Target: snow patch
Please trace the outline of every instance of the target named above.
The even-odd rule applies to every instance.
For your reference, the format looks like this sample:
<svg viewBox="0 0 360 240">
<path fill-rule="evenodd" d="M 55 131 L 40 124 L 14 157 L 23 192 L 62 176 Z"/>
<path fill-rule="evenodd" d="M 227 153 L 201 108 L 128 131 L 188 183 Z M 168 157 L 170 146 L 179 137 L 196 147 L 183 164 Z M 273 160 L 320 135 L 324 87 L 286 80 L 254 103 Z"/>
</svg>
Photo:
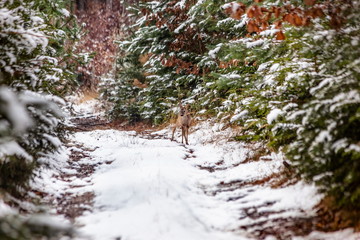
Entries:
<svg viewBox="0 0 360 240">
<path fill-rule="evenodd" d="M 279 109 L 273 109 L 267 116 L 267 122 L 268 124 L 272 124 L 277 118 L 283 114 L 283 111 Z"/>
</svg>

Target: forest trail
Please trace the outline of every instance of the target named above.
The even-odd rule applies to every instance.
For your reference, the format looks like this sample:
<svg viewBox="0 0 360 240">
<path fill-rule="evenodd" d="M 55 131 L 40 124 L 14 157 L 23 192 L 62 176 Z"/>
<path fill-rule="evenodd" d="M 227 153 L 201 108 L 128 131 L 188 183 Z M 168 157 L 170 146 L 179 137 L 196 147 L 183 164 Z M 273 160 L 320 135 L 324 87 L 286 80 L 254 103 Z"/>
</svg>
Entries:
<svg viewBox="0 0 360 240">
<path fill-rule="evenodd" d="M 112 129 L 94 130 L 94 124 L 87 123 L 88 128 L 80 127 L 70 140 L 77 164 L 88 170 L 84 175 L 72 179 L 71 195 L 62 213 L 73 219 L 83 239 L 170 240 L 194 240 L 207 239 L 211 240 L 274 239 L 305 239 L 327 239 L 329 235 L 314 230 L 315 213 L 313 208 L 321 198 L 314 187 L 301 182 L 291 183 L 281 176 L 284 172 L 282 155 L 272 154 L 258 158 L 261 147 L 255 146 L 250 147 L 240 143 L 228 141 L 232 133 L 227 130 L 222 130 L 222 126 L 208 121 L 193 127 L 189 140 L 190 146 L 170 141 L 171 130 L 167 128 L 157 132 L 145 131 L 141 133 Z M 93 113 L 96 102 L 89 101 L 76 106 L 79 115 L 72 119 L 78 121 L 82 119 L 99 119 L 99 115 Z M 339 231 L 336 236 L 347 237 L 351 236 L 351 230 Z"/>
</svg>

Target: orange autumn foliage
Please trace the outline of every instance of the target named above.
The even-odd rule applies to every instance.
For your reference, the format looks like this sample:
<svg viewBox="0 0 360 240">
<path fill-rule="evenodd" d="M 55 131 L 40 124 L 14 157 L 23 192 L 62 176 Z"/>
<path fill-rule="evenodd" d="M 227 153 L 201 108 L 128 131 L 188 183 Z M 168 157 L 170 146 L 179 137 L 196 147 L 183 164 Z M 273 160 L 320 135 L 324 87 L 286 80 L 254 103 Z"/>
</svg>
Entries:
<svg viewBox="0 0 360 240">
<path fill-rule="evenodd" d="M 231 60 L 226 62 L 224 61 L 220 61 L 219 64 L 219 68 L 223 69 L 232 68 L 230 67 L 235 67 L 239 66 L 240 62 L 241 61 L 237 59 L 233 59 Z"/>
<path fill-rule="evenodd" d="M 190 62 L 187 62 L 178 58 L 174 57 L 167 58 L 163 57 L 162 56 L 161 64 L 165 67 L 173 67 L 176 69 L 176 73 L 179 74 L 183 71 L 187 72 L 186 73 L 186 74 L 190 74 L 199 75 L 201 71 L 206 71 L 201 69 L 197 66 L 197 65 Z"/>
<path fill-rule="evenodd" d="M 330 16 L 330 25 L 336 29 L 340 27 L 343 23 L 343 19 L 338 16 L 340 7 L 330 1 L 318 5 L 316 0 L 303 0 L 303 1 L 307 8 L 302 8 L 294 6 L 289 3 L 283 6 L 260 7 L 257 3 L 261 3 L 261 0 L 254 0 L 255 3 L 247 7 L 242 3 L 233 2 L 226 4 L 225 13 L 236 20 L 240 20 L 245 13 L 250 20 L 247 23 L 246 29 L 250 33 L 258 33 L 267 29 L 271 23 L 275 25 L 275 28 L 281 30 L 284 22 L 296 27 L 300 27 L 309 26 L 313 19 L 325 17 L 325 9 L 334 9 L 327 14 Z M 276 40 L 285 40 L 284 32 L 280 31 L 276 33 Z"/>
<path fill-rule="evenodd" d="M 283 32 L 281 31 L 280 31 L 276 33 L 276 40 L 285 40 L 286 38 Z"/>
<path fill-rule="evenodd" d="M 226 8 L 224 8 L 225 13 L 229 15 L 230 15 L 230 17 L 235 19 L 240 20 L 240 19 L 245 12 L 246 8 L 246 7 L 243 3 L 239 3 L 234 2 L 230 3 L 229 3 Z"/>
</svg>

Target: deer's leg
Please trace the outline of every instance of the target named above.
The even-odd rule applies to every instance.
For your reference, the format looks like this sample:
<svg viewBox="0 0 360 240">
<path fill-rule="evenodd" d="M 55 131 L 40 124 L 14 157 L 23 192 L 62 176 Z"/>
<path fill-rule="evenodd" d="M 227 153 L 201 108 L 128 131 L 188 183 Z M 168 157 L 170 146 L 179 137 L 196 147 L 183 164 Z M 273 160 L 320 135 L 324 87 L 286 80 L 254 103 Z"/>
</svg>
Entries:
<svg viewBox="0 0 360 240">
<path fill-rule="evenodd" d="M 183 126 L 181 127 L 182 131 L 182 144 L 184 139 L 185 134 L 185 130 Z"/>
<path fill-rule="evenodd" d="M 173 127 L 173 128 L 171 141 L 175 140 L 174 139 L 174 135 L 176 128 L 176 126 Z"/>
<path fill-rule="evenodd" d="M 188 132 L 187 130 L 189 129 L 186 127 L 184 127 L 184 133 L 185 143 L 188 144 L 189 144 L 188 141 L 188 134 L 187 136 Z"/>
</svg>

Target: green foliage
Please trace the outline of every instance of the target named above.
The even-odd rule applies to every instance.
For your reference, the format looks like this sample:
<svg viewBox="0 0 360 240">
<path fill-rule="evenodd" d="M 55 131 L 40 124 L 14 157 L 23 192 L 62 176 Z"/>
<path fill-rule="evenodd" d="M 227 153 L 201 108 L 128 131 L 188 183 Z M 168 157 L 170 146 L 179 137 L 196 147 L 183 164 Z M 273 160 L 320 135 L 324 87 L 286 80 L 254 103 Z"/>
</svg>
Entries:
<svg viewBox="0 0 360 240">
<path fill-rule="evenodd" d="M 204 56 L 208 46 L 214 46 L 224 38 L 232 37 L 219 30 L 215 16 L 225 16 L 220 7 L 225 2 L 221 1 L 205 1 L 197 3 L 193 1 L 182 1 L 177 3 L 173 1 L 166 1 L 152 2 L 142 1 L 136 8 L 136 12 L 143 12 L 134 28 L 136 29 L 133 35 L 129 36 L 129 40 L 120 45 L 124 59 L 119 61 L 117 79 L 109 86 L 116 91 L 103 90 L 106 98 L 115 104 L 111 113 L 111 117 L 129 119 L 130 121 L 147 120 L 157 124 L 167 120 L 174 107 L 183 99 L 188 103 L 195 103 L 194 91 L 202 84 L 202 78 L 211 68 L 216 68 L 217 64 L 214 59 Z M 135 79 L 146 85 L 145 89 L 133 84 Z M 146 62 L 140 62 L 140 58 L 147 58 Z M 233 31 L 228 27 L 229 32 Z"/>
<path fill-rule="evenodd" d="M 323 2 L 329 7 L 321 9 L 322 5 L 308 6 L 302 1 L 262 1 L 256 5 L 281 10 L 284 14 L 301 9 L 320 8 L 311 20 L 311 24 L 289 24 L 295 19 L 284 20 L 282 29 L 285 33 L 286 38 L 280 42 L 275 39 L 278 31 L 274 15 L 269 19 L 270 27 L 266 30 L 259 33 L 248 33 L 246 25 L 249 19 L 244 15 L 231 19 L 222 7 L 232 1 L 143 1 L 138 5 L 137 12 L 143 12 L 134 28 L 134 35 L 121 45 L 125 60 L 130 64 L 119 62 L 118 78 L 112 83 L 113 92 L 105 94 L 114 103 L 113 118 L 122 117 L 135 121 L 146 119 L 158 124 L 164 121 L 180 100 L 191 104 L 193 109 L 202 114 L 217 116 L 220 121 L 242 126 L 243 133 L 235 138 L 240 141 L 263 141 L 274 149 L 281 149 L 293 163 L 294 167 L 302 176 L 319 184 L 319 189 L 335 197 L 339 204 L 350 207 L 359 208 L 359 178 L 359 131 L 359 73 L 359 14 L 356 10 L 360 5 L 355 2 Z M 141 88 L 133 82 L 135 78 L 144 84 Z M 242 1 L 245 7 L 252 5 L 254 1 Z"/>
<path fill-rule="evenodd" d="M 5 240 L 12 240 L 35 239 L 58 239 L 67 236 L 71 237 L 75 235 L 73 229 L 69 226 L 59 225 L 55 225 L 52 219 L 40 214 L 29 217 L 21 217 L 17 215 L 13 214 L 9 214 L 6 216 L 1 216 L 0 219 L 1 228 L 0 229 L 0 239 Z"/>
<path fill-rule="evenodd" d="M 298 112 L 293 112 L 292 115 L 297 114 L 300 118 L 296 122 L 298 126 L 296 139 L 289 145 L 288 157 L 292 159 L 303 176 L 317 183 L 322 190 L 334 196 L 340 204 L 349 208 L 360 208 L 359 188 L 360 184 L 360 167 L 359 163 L 360 151 L 359 145 L 360 107 L 359 57 L 357 53 L 359 49 L 359 28 L 352 25 L 360 20 L 360 13 L 349 7 L 344 13 L 349 21 L 342 27 L 347 30 L 347 34 L 337 31 L 327 29 L 320 25 L 316 27 L 315 37 L 309 35 L 305 42 L 317 47 L 304 49 L 307 53 L 316 51 L 316 62 L 319 71 L 309 91 L 313 98 L 309 99 L 301 107 Z M 316 33 L 322 31 L 327 32 L 326 36 Z"/>
<path fill-rule="evenodd" d="M 24 186 L 28 181 L 32 175 L 35 168 L 35 162 L 27 162 L 24 158 L 13 156 L 9 156 L 7 162 L 0 164 L 0 188 L 14 196 L 19 196 L 18 187 L 20 186 Z"/>
<path fill-rule="evenodd" d="M 60 145 L 59 137 L 63 134 L 60 130 L 59 120 L 62 116 L 59 106 L 64 104 L 63 100 L 53 95 L 63 96 L 74 86 L 75 76 L 72 72 L 71 64 L 76 68 L 75 62 L 81 61 L 82 57 L 71 53 L 79 30 L 74 23 L 75 18 L 65 9 L 66 1 L 59 1 L 55 2 L 46 0 L 24 1 L 16 1 L 4 1 L 0 3 L 2 12 L 0 24 L 0 43 L 2 47 L 0 51 L 0 124 L 1 168 L 10 170 L 7 174 L 1 174 L 2 186 L 6 182 L 7 186 L 17 185 L 22 186 L 27 183 L 34 168 L 34 161 L 47 152 L 56 150 Z M 23 177 L 14 178 L 20 170 L 24 173 Z"/>
<path fill-rule="evenodd" d="M 73 54 L 76 40 L 79 36 L 80 31 L 75 22 L 75 18 L 65 9 L 69 1 L 32 0 L 14 0 L 12 1 L 0 1 L 0 137 L 0 189 L 2 197 L 8 194 L 18 197 L 26 193 L 26 188 L 35 171 L 40 165 L 39 159 L 47 154 L 58 150 L 61 145 L 61 139 L 65 133 L 60 122 L 63 116 L 61 108 L 65 103 L 62 97 L 75 87 L 75 76 L 73 72 L 79 62 L 83 62 L 84 56 Z M 19 216 L 12 222 L 15 231 L 8 233 L 6 227 L 7 219 L 0 219 L 0 239 L 31 239 L 35 236 L 39 238 L 47 231 L 23 237 L 21 229 L 25 223 L 18 223 L 23 218 Z M 33 229 L 37 228 L 35 223 Z M 46 227 L 51 229 L 51 225 Z"/>
</svg>

